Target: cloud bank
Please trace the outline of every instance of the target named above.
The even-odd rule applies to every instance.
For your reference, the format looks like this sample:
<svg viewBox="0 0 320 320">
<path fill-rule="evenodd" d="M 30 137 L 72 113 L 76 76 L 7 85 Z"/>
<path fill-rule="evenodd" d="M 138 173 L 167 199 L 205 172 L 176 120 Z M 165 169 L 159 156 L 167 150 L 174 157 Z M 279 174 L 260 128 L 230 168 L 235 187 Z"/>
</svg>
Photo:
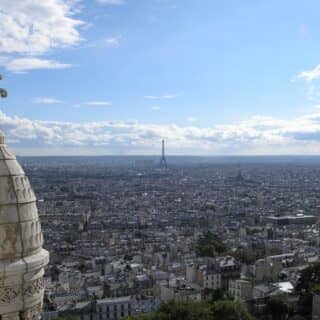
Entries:
<svg viewBox="0 0 320 320">
<path fill-rule="evenodd" d="M 194 125 L 186 126 L 179 126 L 175 124 L 150 124 L 128 121 L 105 121 L 81 123 L 33 120 L 15 116 L 9 116 L 0 111 L 0 127 L 5 133 L 11 147 L 19 154 L 58 154 L 153 154 L 158 153 L 160 140 L 164 137 L 168 142 L 168 151 L 172 154 L 215 155 L 230 154 L 238 155 L 251 154 L 320 154 L 320 112 L 297 118 L 290 121 L 268 117 L 257 116 L 251 117 L 238 123 L 219 125 L 208 127 L 199 127 Z"/>
</svg>

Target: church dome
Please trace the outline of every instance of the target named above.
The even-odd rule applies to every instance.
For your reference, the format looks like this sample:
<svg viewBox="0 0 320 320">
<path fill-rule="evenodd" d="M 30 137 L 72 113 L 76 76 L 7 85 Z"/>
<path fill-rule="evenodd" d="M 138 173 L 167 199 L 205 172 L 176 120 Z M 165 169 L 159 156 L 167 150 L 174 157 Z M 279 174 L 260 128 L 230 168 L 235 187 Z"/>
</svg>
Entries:
<svg viewBox="0 0 320 320">
<path fill-rule="evenodd" d="M 36 204 L 36 197 L 24 172 L 14 156 L 8 149 L 5 143 L 4 136 L 0 134 L 0 312 L 1 320 L 7 319 L 39 319 L 41 313 L 44 288 L 43 278 L 44 266 L 48 264 L 49 258 L 48 252 L 42 248 L 43 240 Z"/>
</svg>

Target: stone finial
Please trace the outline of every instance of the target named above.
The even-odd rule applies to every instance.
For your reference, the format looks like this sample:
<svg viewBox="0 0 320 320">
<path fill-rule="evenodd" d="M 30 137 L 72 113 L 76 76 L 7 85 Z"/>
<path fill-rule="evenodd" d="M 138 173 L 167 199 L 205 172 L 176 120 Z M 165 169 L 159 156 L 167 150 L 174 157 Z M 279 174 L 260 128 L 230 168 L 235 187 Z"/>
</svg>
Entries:
<svg viewBox="0 0 320 320">
<path fill-rule="evenodd" d="M 0 88 L 0 97 L 2 98 L 6 98 L 8 94 L 6 90 L 2 88 Z M 3 79 L 1 74 L 0 76 L 0 80 L 2 80 Z"/>
</svg>

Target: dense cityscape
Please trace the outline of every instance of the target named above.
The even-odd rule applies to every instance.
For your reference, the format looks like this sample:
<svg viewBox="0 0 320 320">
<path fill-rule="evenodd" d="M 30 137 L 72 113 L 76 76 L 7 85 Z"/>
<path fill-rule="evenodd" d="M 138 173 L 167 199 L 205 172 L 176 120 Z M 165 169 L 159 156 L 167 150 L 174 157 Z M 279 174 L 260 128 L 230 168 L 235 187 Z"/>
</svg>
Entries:
<svg viewBox="0 0 320 320">
<path fill-rule="evenodd" d="M 159 162 L 152 157 L 91 157 L 76 158 L 58 157 L 54 158 L 22 158 L 21 161 L 38 198 L 38 208 L 45 240 L 45 247 L 50 253 L 50 262 L 45 275 L 45 309 L 42 319 L 52 319 L 59 316 L 76 315 L 84 319 L 119 319 L 126 316 L 155 312 L 165 303 L 172 301 L 213 301 L 218 298 L 240 300 L 251 313 L 259 318 L 272 310 L 270 302 L 282 306 L 281 319 L 296 315 L 310 317 L 312 313 L 312 298 L 314 302 L 313 319 L 319 315 L 318 305 L 320 297 L 311 290 L 308 303 L 301 298 L 304 293 L 299 289 L 301 273 L 319 263 L 320 239 L 318 221 L 320 207 L 319 188 L 320 170 L 316 158 L 285 157 L 238 158 L 173 158 L 169 165 L 160 167 Z"/>
<path fill-rule="evenodd" d="M 320 320 L 320 50 L 319 0 L 218 1 L 213 0 L 0 0 L 0 320 Z"/>
</svg>

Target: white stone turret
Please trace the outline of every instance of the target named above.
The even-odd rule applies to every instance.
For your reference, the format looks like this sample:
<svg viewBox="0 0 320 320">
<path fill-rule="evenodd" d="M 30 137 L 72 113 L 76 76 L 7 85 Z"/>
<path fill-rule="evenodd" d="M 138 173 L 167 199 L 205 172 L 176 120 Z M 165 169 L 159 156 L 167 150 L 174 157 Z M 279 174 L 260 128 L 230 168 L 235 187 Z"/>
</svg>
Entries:
<svg viewBox="0 0 320 320">
<path fill-rule="evenodd" d="M 6 148 L 4 137 L 0 132 L 0 320 L 32 319 L 38 320 L 41 316 L 44 288 L 43 274 L 44 272 L 44 266 L 48 264 L 49 258 L 48 252 L 42 248 L 43 240 L 36 204 L 36 198 L 28 180 L 13 154 Z"/>
</svg>

